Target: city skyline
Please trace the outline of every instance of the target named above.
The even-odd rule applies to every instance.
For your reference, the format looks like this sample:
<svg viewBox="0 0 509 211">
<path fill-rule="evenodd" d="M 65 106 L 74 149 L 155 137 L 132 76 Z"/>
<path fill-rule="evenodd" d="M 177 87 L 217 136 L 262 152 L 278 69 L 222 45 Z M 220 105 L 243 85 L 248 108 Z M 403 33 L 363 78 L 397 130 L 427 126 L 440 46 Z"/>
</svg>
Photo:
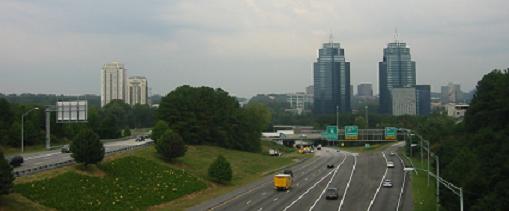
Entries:
<svg viewBox="0 0 509 211">
<path fill-rule="evenodd" d="M 326 41 L 330 31 L 348 52 L 348 58 L 352 65 L 351 81 L 353 85 L 368 81 L 373 84 L 374 94 L 379 93 L 378 87 L 377 64 L 381 48 L 392 39 L 394 28 L 398 27 L 401 39 L 412 45 L 414 59 L 419 65 L 417 84 L 431 84 L 433 92 L 440 92 L 440 86 L 451 81 L 460 84 L 466 92 L 472 90 L 481 76 L 495 68 L 502 69 L 507 67 L 506 59 L 509 55 L 507 31 L 509 16 L 505 10 L 509 3 L 504 1 L 474 2 L 439 2 L 442 7 L 436 8 L 438 1 L 429 1 L 412 4 L 402 0 L 389 4 L 381 2 L 333 1 L 314 2 L 298 1 L 219 1 L 205 10 L 198 2 L 180 1 L 147 3 L 129 1 L 91 2 L 61 2 L 57 4 L 47 2 L 6 0 L 1 7 L 0 52 L 0 73 L 7 77 L 0 77 L 0 93 L 100 94 L 100 83 L 96 74 L 99 65 L 115 60 L 120 60 L 131 69 L 150 78 L 154 94 L 166 94 L 178 86 L 184 85 L 220 87 L 236 96 L 250 97 L 260 93 L 283 93 L 292 92 L 312 83 L 311 64 L 316 54 L 316 46 Z M 292 82 L 281 82 L 280 78 L 284 78 L 293 75 Z M 110 13 L 113 7 L 121 13 Z"/>
</svg>

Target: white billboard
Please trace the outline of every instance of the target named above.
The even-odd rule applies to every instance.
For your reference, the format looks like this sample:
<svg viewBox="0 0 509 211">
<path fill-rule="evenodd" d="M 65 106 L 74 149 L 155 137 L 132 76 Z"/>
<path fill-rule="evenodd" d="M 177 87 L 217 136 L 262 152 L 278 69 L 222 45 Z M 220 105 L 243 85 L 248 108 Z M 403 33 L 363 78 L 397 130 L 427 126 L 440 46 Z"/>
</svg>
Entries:
<svg viewBox="0 0 509 211">
<path fill-rule="evenodd" d="M 57 102 L 57 122 L 83 122 L 87 121 L 88 113 L 88 104 L 86 100 L 78 100 L 76 101 L 69 101 Z"/>
</svg>

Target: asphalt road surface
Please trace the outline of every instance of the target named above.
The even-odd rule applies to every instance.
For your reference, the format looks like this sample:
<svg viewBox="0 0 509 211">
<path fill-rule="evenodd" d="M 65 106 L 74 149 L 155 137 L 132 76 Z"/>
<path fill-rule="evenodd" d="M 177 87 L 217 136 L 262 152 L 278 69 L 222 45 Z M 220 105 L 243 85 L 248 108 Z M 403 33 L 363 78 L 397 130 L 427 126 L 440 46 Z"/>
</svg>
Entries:
<svg viewBox="0 0 509 211">
<path fill-rule="evenodd" d="M 24 159 L 24 163 L 20 166 L 15 168 L 14 171 L 19 171 L 47 165 L 65 161 L 69 160 L 73 160 L 70 153 L 62 153 L 59 148 L 58 150 L 54 150 L 43 152 L 27 154 L 23 155 Z M 136 142 L 135 139 L 127 139 L 129 140 L 110 142 L 104 144 L 105 150 L 106 153 L 120 149 L 126 148 L 130 146 L 134 146 L 144 144 L 148 142 L 152 142 L 151 138 L 141 142 Z"/>
<path fill-rule="evenodd" d="M 390 155 L 390 152 L 395 151 L 403 143 L 398 143 L 381 152 L 365 153 L 360 154 L 344 152 L 338 152 L 334 149 L 325 147 L 321 150 L 317 150 L 314 157 L 289 168 L 294 172 L 294 183 L 291 189 L 287 191 L 277 191 L 273 189 L 272 174 L 259 181 L 217 198 L 213 199 L 191 208 L 188 210 L 253 210 L 257 211 L 268 210 L 298 211 L 309 210 L 325 211 L 330 210 L 343 210 L 347 211 L 368 210 L 378 211 L 393 210 L 412 210 L 412 205 L 411 193 L 407 190 L 409 182 L 403 171 L 403 165 L 398 155 Z M 339 193 L 339 200 L 325 200 L 325 192 L 327 188 L 337 188 Z M 382 187 L 383 179 L 391 179 L 393 184 L 391 188 Z M 394 168 L 387 168 L 387 161 L 394 161 Z M 334 168 L 328 169 L 326 164 L 334 164 Z M 402 189 L 404 179 L 406 184 L 403 193 Z"/>
</svg>

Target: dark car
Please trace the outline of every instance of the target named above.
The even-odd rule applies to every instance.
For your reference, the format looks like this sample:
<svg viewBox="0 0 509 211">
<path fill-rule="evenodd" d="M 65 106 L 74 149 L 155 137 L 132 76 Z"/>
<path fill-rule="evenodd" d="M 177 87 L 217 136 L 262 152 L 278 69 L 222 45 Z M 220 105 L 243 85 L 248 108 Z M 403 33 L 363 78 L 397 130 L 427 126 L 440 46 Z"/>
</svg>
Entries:
<svg viewBox="0 0 509 211">
<path fill-rule="evenodd" d="M 336 200 L 340 197 L 339 196 L 337 188 L 328 188 L 326 191 L 326 192 L 325 196 L 327 200 Z"/>
<path fill-rule="evenodd" d="M 145 137 L 143 136 L 138 136 L 136 139 L 137 142 L 145 141 Z"/>
<path fill-rule="evenodd" d="M 327 168 L 334 168 L 334 164 L 327 164 Z"/>
<path fill-rule="evenodd" d="M 9 164 L 14 167 L 15 167 L 22 166 L 20 165 L 24 162 L 24 158 L 23 157 L 18 155 L 19 156 L 15 156 L 10 159 Z"/>
</svg>

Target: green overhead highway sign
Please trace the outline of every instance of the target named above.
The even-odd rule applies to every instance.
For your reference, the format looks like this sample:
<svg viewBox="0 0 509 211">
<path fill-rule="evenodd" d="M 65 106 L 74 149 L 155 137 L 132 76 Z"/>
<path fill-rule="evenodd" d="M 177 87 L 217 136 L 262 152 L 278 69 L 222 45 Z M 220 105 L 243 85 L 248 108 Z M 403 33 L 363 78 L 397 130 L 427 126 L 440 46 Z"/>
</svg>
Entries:
<svg viewBox="0 0 509 211">
<path fill-rule="evenodd" d="M 398 129 L 394 127 L 386 127 L 384 132 L 385 138 L 385 140 L 396 140 L 397 138 L 397 131 Z"/>
<path fill-rule="evenodd" d="M 337 141 L 338 139 L 338 131 L 336 126 L 334 125 L 329 125 L 324 132 L 321 133 L 321 136 L 327 140 L 330 141 Z"/>
<path fill-rule="evenodd" d="M 345 140 L 357 140 L 358 138 L 358 126 L 354 125 L 349 125 L 351 126 L 345 126 Z"/>
</svg>

